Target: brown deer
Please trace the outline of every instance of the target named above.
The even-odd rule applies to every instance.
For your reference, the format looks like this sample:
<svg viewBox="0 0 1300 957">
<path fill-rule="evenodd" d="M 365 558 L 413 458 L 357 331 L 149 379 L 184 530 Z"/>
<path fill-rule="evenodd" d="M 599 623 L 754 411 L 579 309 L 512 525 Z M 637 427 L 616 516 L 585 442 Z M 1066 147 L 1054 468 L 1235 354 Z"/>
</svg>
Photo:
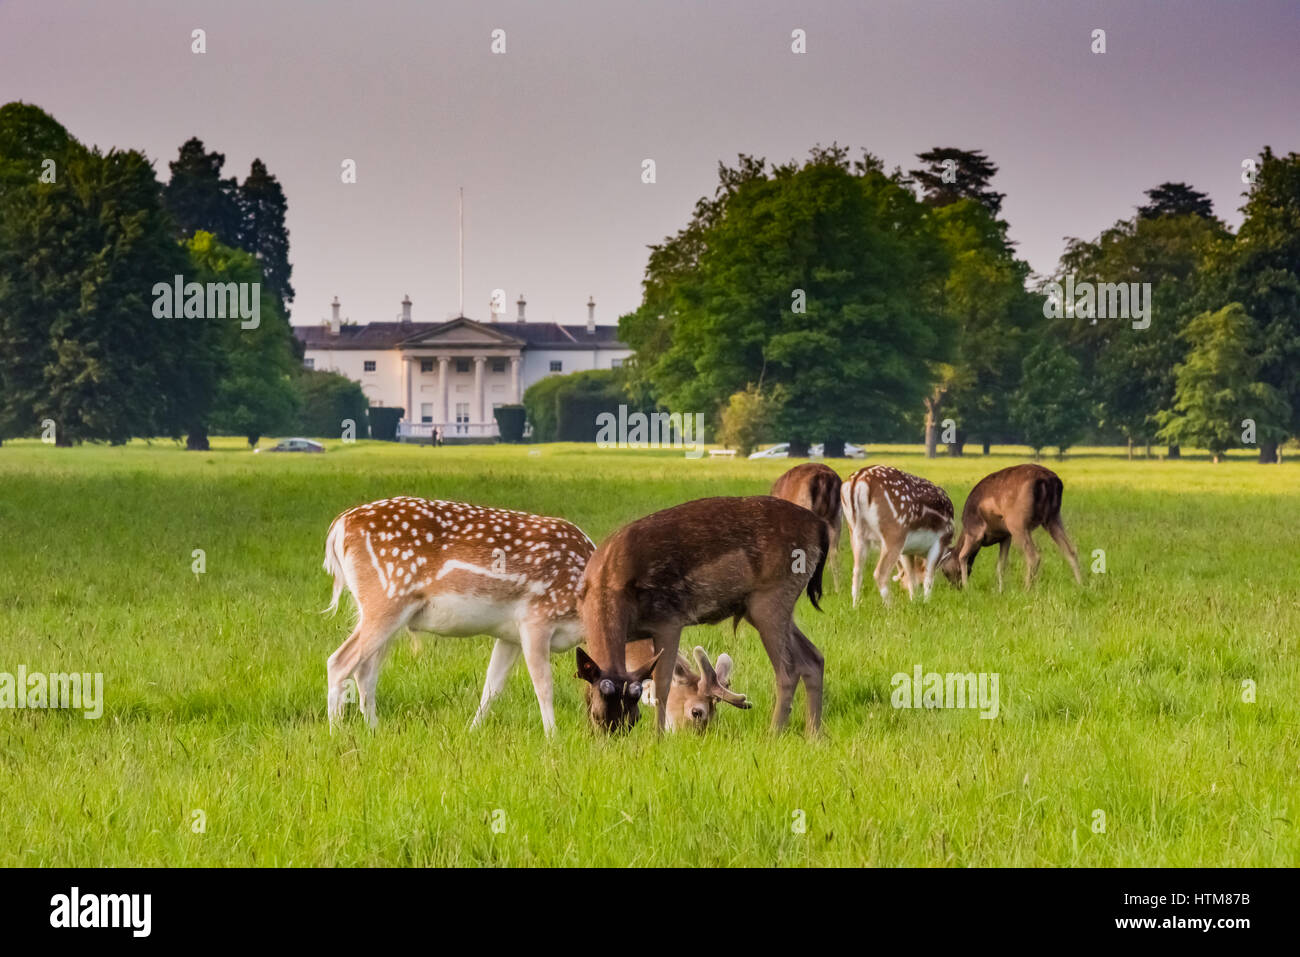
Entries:
<svg viewBox="0 0 1300 957">
<path fill-rule="evenodd" d="M 731 691 L 730 678 L 733 665 L 732 659 L 725 653 L 719 656 L 715 669 L 703 647 L 696 646 L 693 652 L 699 671 L 695 670 L 684 655 L 678 654 L 667 706 L 665 726 L 667 730 L 689 729 L 702 732 L 708 728 L 714 718 L 717 701 L 724 701 L 740 709 L 752 708 L 745 695 Z M 629 641 L 626 650 L 628 667 L 634 669 L 642 667 L 654 657 L 653 641 L 648 640 Z M 640 702 L 652 707 L 657 705 L 652 682 L 644 682 Z M 586 685 L 587 700 L 597 693 L 595 685 Z"/>
<path fill-rule="evenodd" d="M 842 480 L 834 470 L 822 463 L 804 463 L 791 468 L 777 479 L 770 492 L 772 496 L 790 501 L 812 511 L 826 522 L 830 529 L 830 535 L 827 562 L 831 570 L 833 587 L 837 591 L 839 587 L 838 545 L 840 540 L 842 514 L 841 491 Z"/>
<path fill-rule="evenodd" d="M 961 536 L 955 553 L 949 559 L 949 565 L 959 571 L 963 586 L 967 581 L 978 551 L 983 547 L 998 544 L 1000 549 L 996 567 L 998 587 L 1002 591 L 1004 571 L 1012 541 L 1024 552 L 1026 560 L 1025 587 L 1030 588 L 1042 559 L 1031 538 L 1032 531 L 1041 526 L 1045 528 L 1070 565 L 1077 583 L 1082 584 L 1076 549 L 1066 533 L 1060 514 L 1064 483 L 1048 468 L 1035 464 L 1022 464 L 997 471 L 980 480 L 972 490 L 964 505 Z"/>
<path fill-rule="evenodd" d="M 358 621 L 350 637 L 327 659 L 328 711 L 331 726 L 344 714 L 344 681 L 354 677 L 360 710 L 373 728 L 377 723 L 375 691 L 387 643 L 404 627 L 446 636 L 494 635 L 496 639 L 474 725 L 483 719 L 522 651 L 536 693 L 546 734 L 554 732 L 550 653 L 570 649 L 582 639 L 576 592 L 594 544 L 579 528 L 562 519 L 454 502 L 397 497 L 354 507 L 334 519 L 327 536 L 324 567 L 334 578 L 332 602 L 325 611 L 335 611 L 345 587 L 357 602 Z"/>
<path fill-rule="evenodd" d="M 593 723 L 609 732 L 632 726 L 639 717 L 640 684 L 653 670 L 658 728 L 663 731 L 681 632 L 688 625 L 745 619 L 757 629 L 776 673 L 777 697 L 772 724 L 778 731 L 787 724 L 795 688 L 801 679 L 806 688 L 809 730 L 820 728 L 824 664 L 822 655 L 793 622 L 793 608 L 804 589 L 817 609 L 830 533 L 827 524 L 805 508 L 768 496 L 701 499 L 663 510 L 624 526 L 602 543 L 588 562 L 580 593 L 580 612 L 590 654 L 577 649 L 578 675 L 596 688 L 587 706 Z M 626 656 L 627 643 L 641 638 L 652 638 L 655 655 L 629 674 Z"/>
<path fill-rule="evenodd" d="M 858 604 L 863 567 L 872 542 L 880 544 L 881 552 L 873 576 L 885 604 L 890 602 L 889 585 L 891 572 L 898 564 L 910 598 L 914 593 L 917 570 L 912 563 L 913 556 L 924 559 L 924 598 L 931 597 L 935 567 L 942 567 L 951 581 L 961 580 L 958 571 L 947 559 L 951 550 L 954 510 L 950 499 L 942 489 L 927 480 L 882 464 L 858 470 L 843 483 L 841 495 L 843 508 L 850 529 L 854 560 L 852 584 L 852 602 Z"/>
</svg>

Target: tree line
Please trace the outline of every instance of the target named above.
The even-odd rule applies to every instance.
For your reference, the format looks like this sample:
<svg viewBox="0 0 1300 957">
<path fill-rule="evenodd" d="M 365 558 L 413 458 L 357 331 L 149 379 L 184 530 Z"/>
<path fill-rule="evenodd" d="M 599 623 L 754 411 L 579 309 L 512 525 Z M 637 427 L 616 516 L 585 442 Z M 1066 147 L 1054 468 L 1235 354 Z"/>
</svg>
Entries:
<svg viewBox="0 0 1300 957">
<path fill-rule="evenodd" d="M 17 102 L 0 106 L 0 438 L 51 433 L 59 446 L 97 440 L 120 444 L 134 437 L 184 438 L 189 449 L 207 449 L 211 432 L 245 436 L 252 445 L 263 435 L 298 429 L 313 435 L 339 435 L 343 419 L 351 418 L 364 436 L 366 401 L 359 387 L 342 376 L 303 370 L 301 349 L 288 322 L 293 295 L 285 196 L 277 178 L 256 158 L 243 181 L 223 176 L 225 157 L 193 137 L 181 146 L 165 185 L 141 151 L 86 147 L 39 107 Z M 185 284 L 257 291 L 255 324 L 202 314 L 203 297 L 182 315 L 159 309 L 156 297 L 179 276 Z"/>
<path fill-rule="evenodd" d="M 836 145 L 814 147 L 806 161 L 777 164 L 742 154 L 735 166 L 720 165 L 716 192 L 698 201 L 686 226 L 650 249 L 639 308 L 620 319 L 620 335 L 636 352 L 627 366 L 625 390 L 665 408 L 706 412 L 725 441 L 747 449 L 761 441 L 788 440 L 795 455 L 824 440 L 829 455 L 844 441 L 924 441 L 931 456 L 940 442 L 957 455 L 969 444 L 1021 443 L 1062 453 L 1085 438 L 1144 446 L 1161 441 L 1175 457 L 1184 444 L 1208 449 L 1215 457 L 1231 447 L 1258 446 L 1260 461 L 1277 462 L 1279 443 L 1300 430 L 1300 155 L 1264 152 L 1247 166 L 1243 224 L 1235 234 L 1217 217 L 1207 196 L 1185 183 L 1164 182 L 1146 191 L 1146 202 L 1093 240 L 1070 239 L 1054 276 L 1036 277 L 1015 251 L 992 180 L 998 168 L 983 152 L 944 147 L 918 154 L 918 168 L 886 172 L 879 158 Z M 1097 315 L 1052 291 L 1066 282 L 1149 284 L 1149 323 Z"/>
</svg>

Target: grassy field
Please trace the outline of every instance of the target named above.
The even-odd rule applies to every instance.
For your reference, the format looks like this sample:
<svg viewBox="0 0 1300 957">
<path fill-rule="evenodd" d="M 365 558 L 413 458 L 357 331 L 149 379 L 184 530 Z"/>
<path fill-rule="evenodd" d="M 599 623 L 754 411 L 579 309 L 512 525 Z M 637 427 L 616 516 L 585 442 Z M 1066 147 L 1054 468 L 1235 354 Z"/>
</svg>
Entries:
<svg viewBox="0 0 1300 957">
<path fill-rule="evenodd" d="M 347 635 L 350 616 L 322 617 L 330 582 L 320 567 L 326 528 L 349 505 L 405 492 L 566 516 L 598 541 L 625 521 L 697 496 L 764 493 L 786 462 L 684 460 L 679 453 L 603 451 L 573 446 L 426 449 L 362 443 L 315 455 L 254 455 L 225 439 L 212 453 L 185 453 L 170 443 L 65 450 L 23 441 L 0 447 L 0 670 L 103 672 L 105 705 L 99 721 L 64 711 L 0 710 L 0 865 L 1296 865 L 1299 861 L 1300 708 L 1300 466 L 1262 467 L 1247 460 L 1127 461 L 1113 450 L 1084 450 L 1053 466 L 1065 480 L 1064 519 L 1080 550 L 1086 587 L 1076 588 L 1065 563 L 1042 532 L 1043 573 L 1031 594 L 1021 587 L 1022 559 L 1014 552 L 1005 594 L 993 588 L 993 551 L 982 555 L 967 593 L 938 582 L 932 602 L 883 606 L 869 589 L 859 609 L 849 607 L 847 534 L 841 553 L 842 584 L 818 613 L 802 600 L 796 616 L 826 657 L 826 736 L 804 737 L 801 691 L 789 734 L 769 734 L 773 673 L 753 630 L 692 628 L 683 639 L 736 657 L 735 687 L 756 702 L 751 712 L 722 707 L 709 735 L 657 737 L 649 720 L 617 740 L 587 731 L 571 654 L 556 658 L 558 736 L 544 740 L 527 672 L 519 666 L 486 727 L 469 732 L 490 649 L 489 639 L 400 641 L 379 680 L 379 732 L 370 734 L 355 711 L 332 737 L 325 721 L 325 658 Z M 1001 713 L 992 721 L 971 710 L 899 710 L 890 705 L 892 674 L 928 671 L 999 673 Z M 871 461 L 892 463 L 943 484 L 958 507 L 983 474 L 1024 459 L 1023 453 L 926 461 L 916 448 L 871 448 Z M 192 573 L 193 549 L 205 550 L 206 572 Z M 1242 701 L 1245 681 L 1256 683 L 1256 701 Z"/>
</svg>

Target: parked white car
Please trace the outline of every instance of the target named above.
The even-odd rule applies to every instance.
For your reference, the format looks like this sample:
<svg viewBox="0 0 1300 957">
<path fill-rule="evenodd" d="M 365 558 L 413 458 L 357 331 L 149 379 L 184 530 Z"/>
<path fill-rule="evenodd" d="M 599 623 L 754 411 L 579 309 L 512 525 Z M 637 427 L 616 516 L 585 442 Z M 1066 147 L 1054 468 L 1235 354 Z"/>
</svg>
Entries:
<svg viewBox="0 0 1300 957">
<path fill-rule="evenodd" d="M 275 452 L 324 452 L 325 448 L 322 444 L 303 438 L 290 438 L 281 441 L 274 446 L 264 449 L 260 447 L 253 449 L 254 453 L 259 453 L 264 451 Z"/>
<path fill-rule="evenodd" d="M 772 459 L 787 458 L 789 454 L 789 443 L 780 443 L 767 449 L 753 453 L 748 457 L 752 459 Z M 845 442 L 844 458 L 862 459 L 866 457 L 866 452 L 862 447 Z M 824 451 L 824 445 L 820 443 L 809 447 L 809 458 L 822 458 Z"/>
</svg>

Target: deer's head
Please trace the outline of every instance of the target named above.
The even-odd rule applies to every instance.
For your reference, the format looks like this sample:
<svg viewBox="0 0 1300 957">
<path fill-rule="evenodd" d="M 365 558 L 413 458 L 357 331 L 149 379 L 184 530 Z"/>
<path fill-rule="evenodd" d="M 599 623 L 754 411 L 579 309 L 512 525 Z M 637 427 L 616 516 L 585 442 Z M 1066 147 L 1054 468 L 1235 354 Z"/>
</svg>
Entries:
<svg viewBox="0 0 1300 957">
<path fill-rule="evenodd" d="M 957 552 L 953 547 L 949 546 L 941 554 L 938 561 L 938 566 L 950 583 L 960 589 L 962 585 L 962 574 Z M 973 563 L 973 554 L 968 559 L 968 565 Z"/>
<path fill-rule="evenodd" d="M 717 702 L 724 701 L 740 709 L 747 709 L 751 707 L 745 696 L 731 690 L 729 682 L 734 662 L 726 653 L 720 655 L 715 669 L 703 647 L 696 646 L 693 654 L 700 671 L 696 673 L 686 658 L 679 654 L 675 667 L 666 714 L 666 724 L 671 729 L 689 729 L 701 732 L 707 729 L 714 716 Z M 648 703 L 654 704 L 652 697 Z"/>
<path fill-rule="evenodd" d="M 586 697 L 589 715 L 593 723 L 610 732 L 630 729 L 639 719 L 639 706 L 645 684 L 648 680 L 659 657 L 656 653 L 649 661 L 626 675 L 614 670 L 604 671 L 580 646 L 576 651 L 578 671 L 577 676 L 589 684 Z"/>
</svg>

